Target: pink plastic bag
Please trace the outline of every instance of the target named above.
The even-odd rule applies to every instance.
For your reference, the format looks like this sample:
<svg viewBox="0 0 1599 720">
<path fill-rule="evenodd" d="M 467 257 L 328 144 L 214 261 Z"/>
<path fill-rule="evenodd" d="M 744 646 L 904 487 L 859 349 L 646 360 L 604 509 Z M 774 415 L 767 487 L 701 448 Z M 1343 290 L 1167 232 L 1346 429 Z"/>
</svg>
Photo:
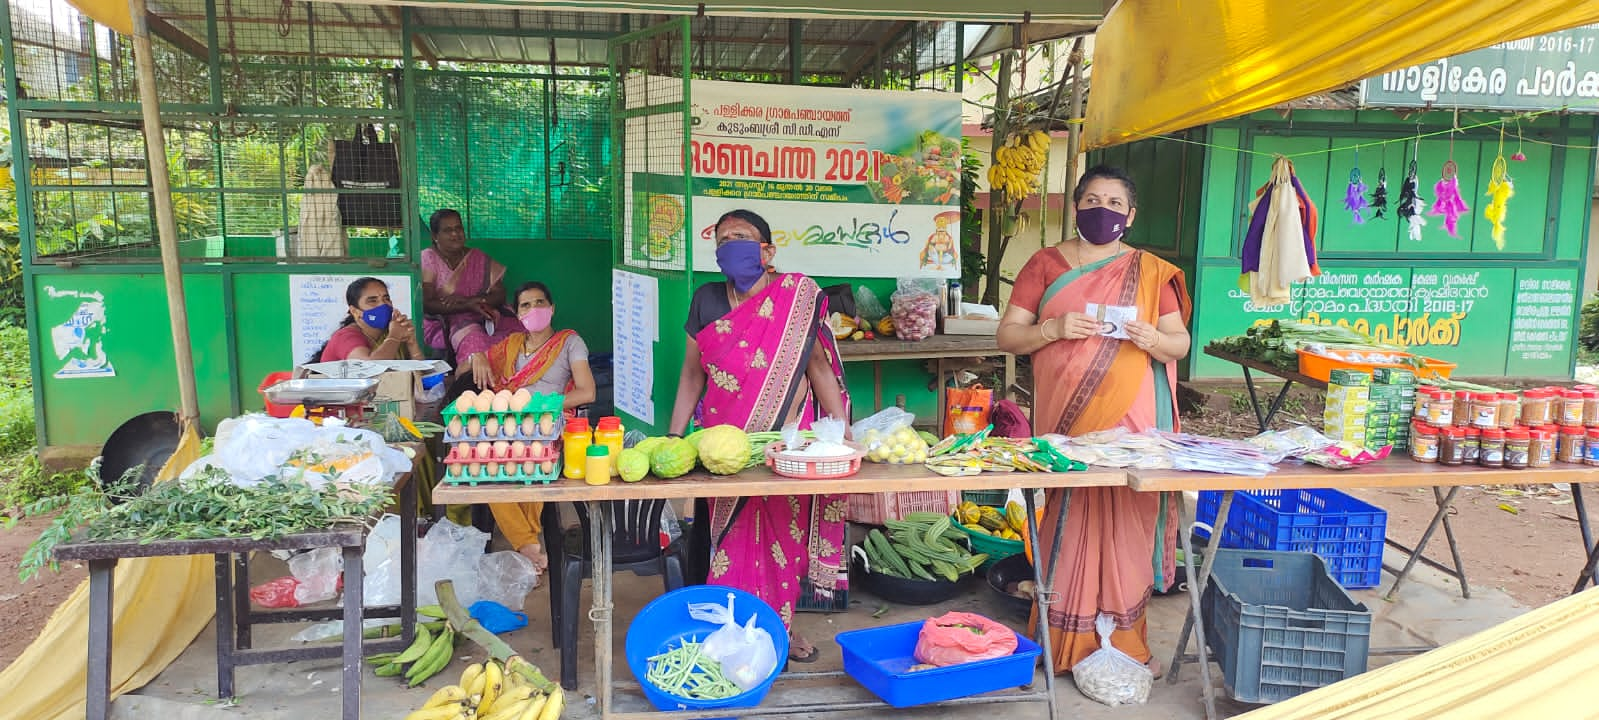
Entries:
<svg viewBox="0 0 1599 720">
<path fill-rule="evenodd" d="M 295 608 L 300 604 L 296 597 L 296 590 L 300 583 L 293 576 L 283 576 L 251 588 L 250 597 L 258 605 L 264 608 Z"/>
<path fill-rule="evenodd" d="M 1018 643 L 1015 632 L 1003 625 L 981 615 L 959 612 L 950 612 L 924 622 L 914 653 L 915 658 L 918 662 L 941 667 L 1012 655 L 1016 650 Z"/>
</svg>

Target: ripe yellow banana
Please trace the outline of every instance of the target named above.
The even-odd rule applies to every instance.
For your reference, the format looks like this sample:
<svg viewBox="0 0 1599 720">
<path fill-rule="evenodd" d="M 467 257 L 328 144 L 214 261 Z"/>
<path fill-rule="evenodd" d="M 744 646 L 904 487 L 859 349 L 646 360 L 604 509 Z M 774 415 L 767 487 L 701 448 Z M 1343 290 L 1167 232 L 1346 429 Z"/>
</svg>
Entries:
<svg viewBox="0 0 1599 720">
<path fill-rule="evenodd" d="M 550 696 L 548 701 L 539 713 L 537 720 L 557 720 L 559 717 L 564 707 L 564 692 L 558 687 Z"/>
<path fill-rule="evenodd" d="M 405 717 L 405 720 L 455 720 L 459 718 L 466 718 L 470 716 L 470 711 L 463 703 L 457 702 L 431 708 L 420 709 L 411 713 Z"/>
<path fill-rule="evenodd" d="M 476 685 L 483 676 L 485 666 L 481 663 L 472 663 L 465 668 L 462 673 L 458 684 L 470 695 L 481 693 L 482 688 Z"/>
<path fill-rule="evenodd" d="M 532 700 L 525 708 L 521 714 L 515 720 L 536 720 L 549 700 L 549 696 L 538 694 Z"/>
<path fill-rule="evenodd" d="M 482 698 L 479 703 L 479 714 L 486 714 L 485 708 L 492 708 L 503 691 L 503 670 L 499 664 L 491 659 L 485 663 L 484 668 L 485 684 L 481 691 Z"/>
<path fill-rule="evenodd" d="M 535 701 L 529 696 L 513 703 L 499 703 L 489 715 L 479 715 L 477 720 L 515 720 L 523 715 L 528 707 Z"/>
<path fill-rule="evenodd" d="M 501 714 L 507 708 L 518 705 L 531 697 L 534 691 L 530 686 L 523 686 L 495 698 L 493 702 L 484 702 L 479 704 L 479 716 L 484 717 L 490 717 Z"/>
<path fill-rule="evenodd" d="M 469 697 L 464 688 L 458 685 L 449 685 L 437 690 L 419 709 L 429 709 L 452 703 L 459 703 Z"/>
</svg>

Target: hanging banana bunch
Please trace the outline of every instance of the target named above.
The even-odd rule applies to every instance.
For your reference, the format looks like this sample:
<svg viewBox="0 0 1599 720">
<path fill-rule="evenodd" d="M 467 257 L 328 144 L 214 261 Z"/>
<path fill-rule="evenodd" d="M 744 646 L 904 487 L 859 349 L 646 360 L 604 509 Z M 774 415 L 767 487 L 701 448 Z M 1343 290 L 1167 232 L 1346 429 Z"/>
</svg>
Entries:
<svg viewBox="0 0 1599 720">
<path fill-rule="evenodd" d="M 1018 202 L 1041 189 L 1041 174 L 1046 164 L 1051 142 L 1049 135 L 1041 130 L 1030 130 L 1019 128 L 1008 135 L 1003 146 L 996 151 L 988 173 L 990 188 L 994 191 L 1002 194 L 1006 203 Z"/>
</svg>

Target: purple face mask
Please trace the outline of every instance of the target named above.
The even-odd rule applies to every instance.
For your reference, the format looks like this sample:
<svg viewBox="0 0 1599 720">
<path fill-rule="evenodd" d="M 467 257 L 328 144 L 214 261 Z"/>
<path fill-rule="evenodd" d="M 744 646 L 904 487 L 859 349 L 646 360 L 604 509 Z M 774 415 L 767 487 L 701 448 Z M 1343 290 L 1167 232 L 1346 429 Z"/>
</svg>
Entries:
<svg viewBox="0 0 1599 720">
<path fill-rule="evenodd" d="M 721 244 L 716 250 L 716 258 L 720 269 L 739 292 L 748 292 L 766 271 L 761 258 L 762 248 L 759 242 L 752 240 L 734 240 Z"/>
<path fill-rule="evenodd" d="M 1106 245 L 1122 239 L 1127 228 L 1127 215 L 1105 207 L 1091 207 L 1077 210 L 1075 218 L 1078 232 L 1082 238 L 1094 245 Z"/>
</svg>

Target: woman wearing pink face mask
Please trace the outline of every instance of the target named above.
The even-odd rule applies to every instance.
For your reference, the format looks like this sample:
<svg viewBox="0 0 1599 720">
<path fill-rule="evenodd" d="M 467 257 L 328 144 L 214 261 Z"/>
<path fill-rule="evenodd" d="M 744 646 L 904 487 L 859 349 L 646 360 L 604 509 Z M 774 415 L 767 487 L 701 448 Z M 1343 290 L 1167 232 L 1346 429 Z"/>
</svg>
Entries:
<svg viewBox="0 0 1599 720">
<path fill-rule="evenodd" d="M 556 330 L 551 326 L 555 308 L 548 286 L 535 281 L 523 284 L 516 293 L 516 311 L 524 331 L 511 334 L 486 352 L 472 355 L 469 360 L 473 379 L 480 389 L 513 390 L 525 388 L 534 393 L 565 393 L 564 407 L 569 410 L 594 401 L 596 396 L 596 384 L 590 367 L 586 345 L 576 333 L 569 329 Z M 511 545 L 535 564 L 542 574 L 548 565 L 547 556 L 540 543 L 542 503 L 490 504 L 498 526 Z"/>
</svg>

